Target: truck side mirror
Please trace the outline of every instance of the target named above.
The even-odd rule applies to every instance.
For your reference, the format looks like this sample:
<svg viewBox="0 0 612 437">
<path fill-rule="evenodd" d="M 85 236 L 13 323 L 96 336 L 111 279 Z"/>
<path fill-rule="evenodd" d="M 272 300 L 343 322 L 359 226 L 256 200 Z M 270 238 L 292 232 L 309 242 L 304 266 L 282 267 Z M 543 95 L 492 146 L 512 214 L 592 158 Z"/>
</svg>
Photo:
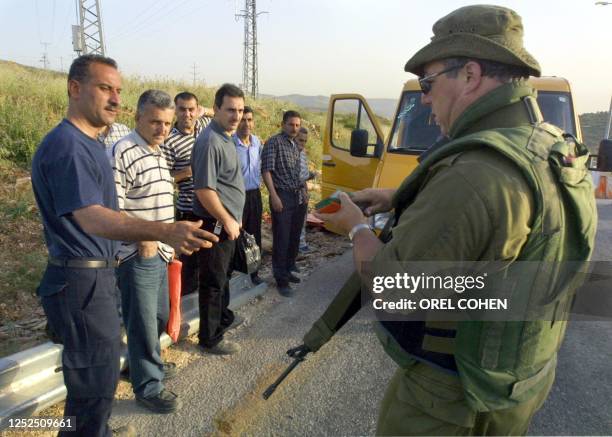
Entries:
<svg viewBox="0 0 612 437">
<path fill-rule="evenodd" d="M 364 129 L 355 129 L 351 131 L 350 150 L 350 155 L 357 157 L 367 157 L 368 140 L 368 131 Z"/>
<path fill-rule="evenodd" d="M 597 171 L 612 171 L 612 140 L 609 139 L 605 139 L 600 142 L 597 157 Z M 352 152 L 352 143 L 351 145 L 351 154 Z"/>
</svg>

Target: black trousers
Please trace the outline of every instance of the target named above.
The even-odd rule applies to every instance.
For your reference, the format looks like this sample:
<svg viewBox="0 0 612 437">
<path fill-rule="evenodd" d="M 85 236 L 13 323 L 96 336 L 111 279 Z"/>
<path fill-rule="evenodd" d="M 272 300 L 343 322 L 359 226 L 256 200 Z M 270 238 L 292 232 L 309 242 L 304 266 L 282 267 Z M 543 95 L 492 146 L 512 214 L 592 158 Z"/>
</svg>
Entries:
<svg viewBox="0 0 612 437">
<path fill-rule="evenodd" d="M 244 230 L 255 237 L 257 243 L 261 251 L 261 230 L 263 206 L 262 203 L 261 193 L 259 189 L 255 189 L 253 190 L 247 190 L 246 193 L 245 203 L 243 213 L 242 226 Z M 257 272 L 254 272 L 251 276 L 257 276 Z"/>
<path fill-rule="evenodd" d="M 182 264 L 181 273 L 181 296 L 197 292 L 199 288 L 199 265 L 197 253 L 189 255 L 182 254 L 178 256 Z M 185 212 L 177 210 L 176 215 L 176 221 L 197 221 L 200 219 L 191 212 Z"/>
<path fill-rule="evenodd" d="M 273 274 L 278 284 L 283 285 L 287 285 L 290 271 L 295 265 L 299 247 L 299 239 L 307 208 L 306 202 L 299 204 L 299 193 L 290 191 L 276 190 L 282 202 L 283 206 L 282 212 L 275 212 L 270 204 L 272 215 L 273 249 L 272 259 L 273 269 Z"/>
<path fill-rule="evenodd" d="M 67 389 L 64 416 L 76 416 L 76 432 L 60 432 L 59 435 L 71 436 L 104 437 L 112 435 L 107 423 L 111 413 L 112 404 L 119 377 L 120 365 L 120 326 L 115 289 L 115 273 L 113 268 L 98 269 L 68 268 L 49 266 L 43 280 L 65 281 L 65 287 L 55 294 L 41 297 L 41 302 L 51 327 L 63 344 L 62 361 L 64 382 Z"/>
<path fill-rule="evenodd" d="M 235 240 L 229 240 L 223 230 L 219 242 L 214 244 L 210 249 L 202 249 L 197 252 L 199 267 L 199 307 L 200 317 L 199 344 L 205 347 L 213 347 L 223 339 L 223 331 L 230 326 L 234 319 L 234 314 L 228 307 L 230 300 L 229 282 L 231 275 L 231 264 L 234 254 L 236 244 Z M 209 231 L 214 227 L 214 223 L 205 222 L 202 228 Z"/>
</svg>

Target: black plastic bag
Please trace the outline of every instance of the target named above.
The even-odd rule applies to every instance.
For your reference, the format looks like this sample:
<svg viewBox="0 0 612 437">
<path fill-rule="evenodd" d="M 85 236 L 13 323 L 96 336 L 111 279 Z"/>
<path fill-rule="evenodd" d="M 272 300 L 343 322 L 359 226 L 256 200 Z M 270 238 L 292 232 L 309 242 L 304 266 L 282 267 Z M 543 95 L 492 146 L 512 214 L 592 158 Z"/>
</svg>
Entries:
<svg viewBox="0 0 612 437">
<path fill-rule="evenodd" d="M 236 242 L 236 247 L 233 262 L 233 269 L 244 273 L 249 274 L 257 272 L 261 264 L 261 255 L 259 246 L 257 244 L 254 236 L 241 229 L 240 234 Z"/>
</svg>

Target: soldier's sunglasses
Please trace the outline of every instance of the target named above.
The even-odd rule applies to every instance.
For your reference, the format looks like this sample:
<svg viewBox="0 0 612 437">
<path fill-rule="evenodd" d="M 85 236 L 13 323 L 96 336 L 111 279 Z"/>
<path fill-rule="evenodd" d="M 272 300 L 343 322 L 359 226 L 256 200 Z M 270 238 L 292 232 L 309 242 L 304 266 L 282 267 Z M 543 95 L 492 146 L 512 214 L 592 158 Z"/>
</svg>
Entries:
<svg viewBox="0 0 612 437">
<path fill-rule="evenodd" d="M 462 68 L 464 66 L 452 66 L 435 73 L 433 73 L 418 80 L 422 92 L 425 96 L 431 91 L 433 83 L 435 78 L 439 76 L 454 70 Z"/>
</svg>

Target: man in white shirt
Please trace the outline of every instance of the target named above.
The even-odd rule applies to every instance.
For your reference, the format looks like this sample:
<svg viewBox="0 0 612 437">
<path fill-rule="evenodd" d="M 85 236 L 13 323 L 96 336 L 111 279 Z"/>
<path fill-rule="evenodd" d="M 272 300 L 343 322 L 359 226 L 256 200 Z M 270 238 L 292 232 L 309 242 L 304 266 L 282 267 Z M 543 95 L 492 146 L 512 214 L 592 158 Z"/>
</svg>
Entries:
<svg viewBox="0 0 612 437">
<path fill-rule="evenodd" d="M 177 395 L 164 388 L 163 380 L 175 373 L 175 363 L 162 363 L 159 336 L 165 330 L 169 311 L 167 264 L 174 256 L 173 248 L 159 241 L 123 242 L 118 252 L 119 266 L 117 270 L 118 284 L 121 291 L 122 312 L 128 337 L 128 361 L 132 386 L 137 401 L 156 413 L 170 413 L 180 407 Z M 174 105 L 170 96 L 160 90 L 148 90 L 140 96 L 137 108 L 135 130 L 115 144 L 113 148 L 113 167 L 120 211 L 128 215 L 145 220 L 169 223 L 174 222 L 173 181 L 160 148 L 169 133 L 174 115 Z"/>
</svg>

